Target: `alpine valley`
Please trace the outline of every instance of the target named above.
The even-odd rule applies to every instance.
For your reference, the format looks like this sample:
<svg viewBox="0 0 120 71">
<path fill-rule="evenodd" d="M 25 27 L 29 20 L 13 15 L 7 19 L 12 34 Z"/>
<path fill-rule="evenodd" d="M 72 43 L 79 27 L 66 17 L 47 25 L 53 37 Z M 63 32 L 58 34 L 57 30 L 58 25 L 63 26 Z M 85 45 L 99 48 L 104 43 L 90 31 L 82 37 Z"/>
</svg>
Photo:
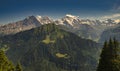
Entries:
<svg viewBox="0 0 120 71">
<path fill-rule="evenodd" d="M 72 16 L 74 15 L 67 14 L 66 16 L 60 19 L 56 20 L 54 20 L 48 17 L 36 16 L 30 16 L 20 21 L 3 25 L 0 26 L 0 45 L 2 50 L 6 51 L 6 54 L 9 60 L 11 60 L 15 65 L 18 61 L 22 65 L 23 71 L 96 71 L 100 54 L 101 52 L 102 46 L 104 41 L 109 39 L 111 37 L 115 37 L 120 40 L 119 37 L 120 32 L 119 34 L 120 28 L 119 30 L 120 25 L 118 21 L 110 19 L 104 20 L 97 20 L 81 19 L 77 16 Z"/>
</svg>

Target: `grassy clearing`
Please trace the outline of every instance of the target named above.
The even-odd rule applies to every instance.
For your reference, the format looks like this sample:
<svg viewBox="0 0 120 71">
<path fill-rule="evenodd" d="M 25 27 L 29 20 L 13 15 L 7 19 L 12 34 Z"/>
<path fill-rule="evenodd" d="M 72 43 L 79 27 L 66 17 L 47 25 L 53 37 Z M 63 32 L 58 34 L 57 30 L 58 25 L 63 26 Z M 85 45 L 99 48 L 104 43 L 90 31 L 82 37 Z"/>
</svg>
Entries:
<svg viewBox="0 0 120 71">
<path fill-rule="evenodd" d="M 50 40 L 50 36 L 48 34 L 46 37 L 42 42 L 46 44 L 53 43 L 55 43 L 55 40 Z"/>
</svg>

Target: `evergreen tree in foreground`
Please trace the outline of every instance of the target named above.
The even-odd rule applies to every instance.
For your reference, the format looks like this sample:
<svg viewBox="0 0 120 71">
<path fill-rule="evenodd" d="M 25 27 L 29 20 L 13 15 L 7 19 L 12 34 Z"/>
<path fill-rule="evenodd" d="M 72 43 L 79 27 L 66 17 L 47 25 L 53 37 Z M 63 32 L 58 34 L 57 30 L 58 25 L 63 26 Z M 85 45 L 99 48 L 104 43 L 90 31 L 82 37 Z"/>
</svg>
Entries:
<svg viewBox="0 0 120 71">
<path fill-rule="evenodd" d="M 12 62 L 8 60 L 7 56 L 5 54 L 6 48 L 0 48 L 0 71 L 23 71 L 22 68 L 21 64 L 19 63 L 15 66 L 17 67 L 14 66 Z"/>
<path fill-rule="evenodd" d="M 11 61 L 8 60 L 3 50 L 0 50 L 0 71 L 14 71 L 14 66 Z"/>
<path fill-rule="evenodd" d="M 119 43 L 115 38 L 114 40 L 110 39 L 109 42 L 105 41 L 102 51 L 101 55 L 100 56 L 99 64 L 97 70 L 98 71 L 120 71 L 120 50 Z"/>
</svg>

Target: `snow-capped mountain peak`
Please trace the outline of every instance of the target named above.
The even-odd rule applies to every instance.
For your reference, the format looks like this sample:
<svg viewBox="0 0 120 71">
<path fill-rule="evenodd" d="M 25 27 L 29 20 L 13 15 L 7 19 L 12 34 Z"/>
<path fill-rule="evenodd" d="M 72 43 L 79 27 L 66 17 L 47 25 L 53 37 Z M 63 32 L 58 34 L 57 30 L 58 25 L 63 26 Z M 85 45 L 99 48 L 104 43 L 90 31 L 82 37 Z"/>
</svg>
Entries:
<svg viewBox="0 0 120 71">
<path fill-rule="evenodd" d="M 36 19 L 40 22 L 40 24 L 44 25 L 43 24 L 53 23 L 53 20 L 48 17 L 43 17 L 38 15 L 37 17 L 36 15 Z"/>
<path fill-rule="evenodd" d="M 77 24 L 79 24 L 79 18 L 76 16 L 68 14 L 66 14 L 64 18 L 63 16 L 63 18 L 56 21 L 58 23 L 62 25 L 70 26 L 73 27 Z"/>
<path fill-rule="evenodd" d="M 42 16 L 37 15 L 36 17 L 37 19 L 42 18 Z"/>
</svg>

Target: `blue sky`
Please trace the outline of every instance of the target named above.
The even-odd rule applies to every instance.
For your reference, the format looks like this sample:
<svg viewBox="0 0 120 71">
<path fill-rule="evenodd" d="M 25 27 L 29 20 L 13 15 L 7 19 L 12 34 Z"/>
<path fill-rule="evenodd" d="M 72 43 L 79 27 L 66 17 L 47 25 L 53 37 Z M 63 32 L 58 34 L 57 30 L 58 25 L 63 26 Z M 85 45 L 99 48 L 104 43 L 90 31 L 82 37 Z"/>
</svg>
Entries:
<svg viewBox="0 0 120 71">
<path fill-rule="evenodd" d="M 37 16 L 35 15 L 48 16 L 54 18 L 54 19 L 63 17 L 66 14 L 70 14 L 80 16 L 80 18 L 96 18 L 96 19 L 100 18 L 104 19 L 109 18 L 120 18 L 120 0 L 1 0 L 0 3 L 0 24 L 7 24 L 9 22 L 13 22 L 23 19 L 28 16 L 33 15 Z"/>
</svg>

